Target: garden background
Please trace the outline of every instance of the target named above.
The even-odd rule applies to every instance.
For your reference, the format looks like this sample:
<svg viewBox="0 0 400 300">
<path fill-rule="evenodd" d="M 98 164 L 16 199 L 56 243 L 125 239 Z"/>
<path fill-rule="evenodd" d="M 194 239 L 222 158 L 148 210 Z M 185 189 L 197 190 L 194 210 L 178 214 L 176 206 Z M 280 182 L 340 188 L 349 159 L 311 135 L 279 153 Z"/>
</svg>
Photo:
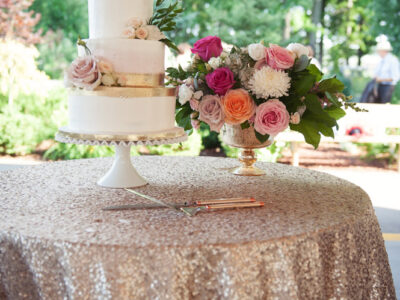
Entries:
<svg viewBox="0 0 400 300">
<path fill-rule="evenodd" d="M 87 0 L 0 0 L 0 155 L 24 155 L 34 152 L 50 160 L 96 157 L 112 155 L 112 149 L 105 147 L 80 146 L 59 144 L 53 141 L 57 128 L 67 123 L 67 94 L 63 84 L 63 72 L 76 55 L 76 41 L 79 36 L 83 38 L 88 36 Z M 392 44 L 396 56 L 400 56 L 400 10 L 400 2 L 395 0 L 283 0 L 275 1 L 253 0 L 240 1 L 222 0 L 215 1 L 195 0 L 186 0 L 181 3 L 184 11 L 177 21 L 177 31 L 168 36 L 177 44 L 187 43 L 191 45 L 199 38 L 209 35 L 219 35 L 225 42 L 242 46 L 262 40 L 266 43 L 276 43 L 284 46 L 291 42 L 298 42 L 312 45 L 316 50 L 316 55 L 327 75 L 337 74 L 346 84 L 346 93 L 354 96 L 355 101 L 359 98 L 365 85 L 370 79 L 371 73 L 368 65 L 378 36 L 384 34 Z M 236 151 L 220 144 L 218 136 L 204 127 L 200 132 L 191 136 L 188 142 L 181 145 L 137 148 L 134 154 L 198 155 L 201 151 L 206 154 L 210 151 L 215 155 L 236 156 Z M 278 145 L 261 151 L 261 159 L 273 161 L 278 159 L 285 145 Z M 389 146 L 369 146 L 369 153 L 375 155 L 391 151 Z M 395 91 L 392 103 L 400 103 L 400 86 Z"/>
</svg>

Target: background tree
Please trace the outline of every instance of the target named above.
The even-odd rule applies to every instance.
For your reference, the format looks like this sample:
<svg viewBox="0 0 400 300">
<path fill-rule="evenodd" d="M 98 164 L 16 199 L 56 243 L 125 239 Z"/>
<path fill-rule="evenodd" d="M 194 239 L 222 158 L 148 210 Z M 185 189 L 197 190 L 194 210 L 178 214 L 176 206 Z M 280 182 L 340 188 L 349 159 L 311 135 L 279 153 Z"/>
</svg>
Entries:
<svg viewBox="0 0 400 300">
<path fill-rule="evenodd" d="M 26 44 L 34 44 L 40 42 L 41 30 L 35 32 L 34 28 L 40 20 L 40 14 L 35 13 L 33 10 L 29 10 L 34 0 L 0 0 L 0 38 L 6 39 L 4 38 L 21 41 Z"/>
</svg>

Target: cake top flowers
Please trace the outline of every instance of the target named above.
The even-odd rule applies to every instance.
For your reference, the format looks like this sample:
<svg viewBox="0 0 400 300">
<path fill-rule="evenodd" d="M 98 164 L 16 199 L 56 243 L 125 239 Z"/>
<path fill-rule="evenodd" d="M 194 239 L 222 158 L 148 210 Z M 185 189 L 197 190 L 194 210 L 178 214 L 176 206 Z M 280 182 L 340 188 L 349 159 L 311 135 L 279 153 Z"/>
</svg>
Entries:
<svg viewBox="0 0 400 300">
<path fill-rule="evenodd" d="M 252 44 L 244 48 L 233 46 L 229 51 L 223 48 L 221 39 L 216 36 L 208 36 L 197 41 L 192 48 L 193 57 L 189 67 L 185 70 L 180 67 L 167 69 L 169 83 L 178 87 L 176 122 L 187 131 L 199 128 L 201 122 L 208 124 L 211 130 L 219 132 L 224 124 L 239 125 L 244 129 L 252 127 L 259 141 L 263 142 L 289 128 L 303 134 L 307 143 L 317 148 L 322 135 L 334 137 L 333 128 L 338 126 L 336 121 L 346 114 L 344 108 L 351 107 L 357 110 L 353 103 L 347 101 L 352 98 L 343 94 L 344 84 L 335 77 L 324 78 L 322 73 L 311 61 L 307 47 L 297 43 L 290 44 L 285 48 L 275 44 L 265 45 L 261 43 Z"/>
</svg>

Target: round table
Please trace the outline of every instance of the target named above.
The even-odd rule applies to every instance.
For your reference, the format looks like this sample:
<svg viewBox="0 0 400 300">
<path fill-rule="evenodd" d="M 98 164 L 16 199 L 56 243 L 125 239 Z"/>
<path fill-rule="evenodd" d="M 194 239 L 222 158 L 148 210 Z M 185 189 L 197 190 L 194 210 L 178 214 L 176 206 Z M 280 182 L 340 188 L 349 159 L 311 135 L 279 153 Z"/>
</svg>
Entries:
<svg viewBox="0 0 400 300">
<path fill-rule="evenodd" d="M 132 157 L 139 171 L 151 184 L 136 190 L 170 203 L 226 197 L 252 196 L 267 203 L 264 208 L 258 208 L 201 213 L 192 218 L 171 209 L 155 209 L 111 212 L 101 210 L 106 206 L 124 204 L 143 204 L 148 202 L 123 190 L 102 188 L 96 185 L 96 179 L 110 167 L 112 159 L 96 159 L 51 163 L 0 173 L 0 298 L 19 299 L 274 299 L 395 299 L 393 282 L 381 232 L 369 198 L 363 190 L 348 182 L 326 174 L 280 164 L 258 163 L 268 173 L 264 177 L 240 177 L 229 174 L 226 170 L 237 165 L 237 160 L 197 157 L 147 157 Z"/>
</svg>

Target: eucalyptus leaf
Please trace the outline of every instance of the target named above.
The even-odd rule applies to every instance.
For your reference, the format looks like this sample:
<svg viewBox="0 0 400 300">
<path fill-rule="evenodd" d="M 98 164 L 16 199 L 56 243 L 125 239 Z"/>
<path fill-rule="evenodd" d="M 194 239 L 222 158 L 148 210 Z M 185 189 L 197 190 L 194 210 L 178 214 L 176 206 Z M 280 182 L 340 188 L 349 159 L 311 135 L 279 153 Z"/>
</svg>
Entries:
<svg viewBox="0 0 400 300">
<path fill-rule="evenodd" d="M 309 66 L 310 62 L 310 60 L 308 56 L 304 55 L 302 55 L 296 62 L 294 69 L 295 72 L 299 72 L 304 70 Z"/>
</svg>

